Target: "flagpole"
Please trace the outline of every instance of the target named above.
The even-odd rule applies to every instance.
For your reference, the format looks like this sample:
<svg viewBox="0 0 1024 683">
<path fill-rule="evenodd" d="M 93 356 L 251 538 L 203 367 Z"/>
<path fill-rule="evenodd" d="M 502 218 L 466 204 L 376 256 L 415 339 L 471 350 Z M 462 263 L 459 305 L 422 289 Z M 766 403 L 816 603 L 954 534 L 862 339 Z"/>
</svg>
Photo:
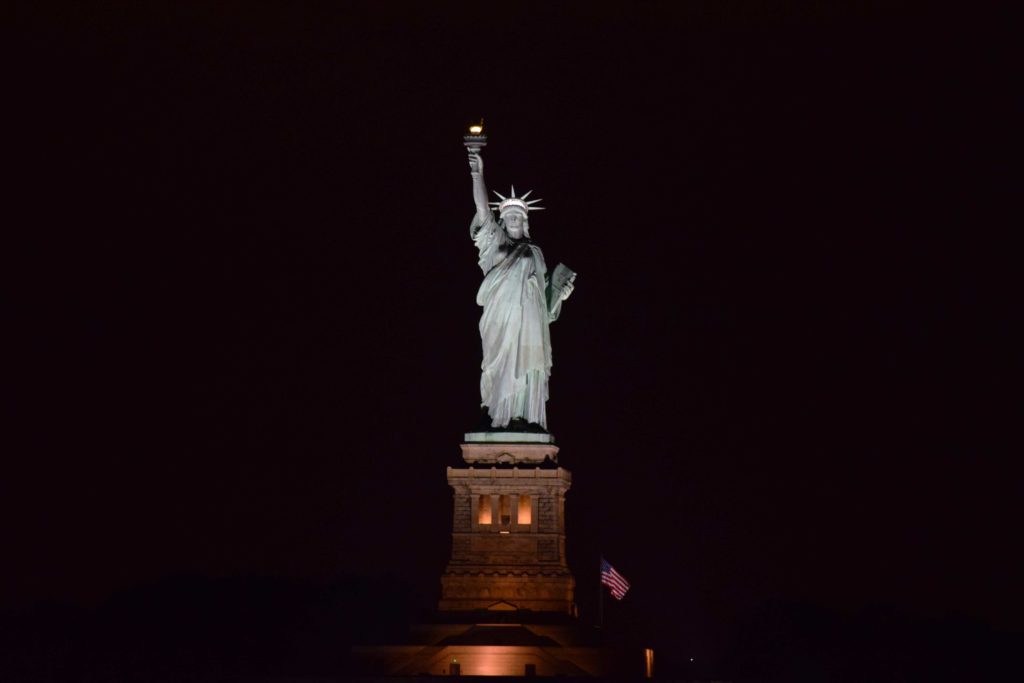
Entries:
<svg viewBox="0 0 1024 683">
<path fill-rule="evenodd" d="M 601 572 L 603 564 L 603 555 L 599 559 L 599 573 L 598 590 L 599 594 L 598 607 L 598 628 L 603 630 L 603 617 L 604 587 L 601 578 Z"/>
</svg>

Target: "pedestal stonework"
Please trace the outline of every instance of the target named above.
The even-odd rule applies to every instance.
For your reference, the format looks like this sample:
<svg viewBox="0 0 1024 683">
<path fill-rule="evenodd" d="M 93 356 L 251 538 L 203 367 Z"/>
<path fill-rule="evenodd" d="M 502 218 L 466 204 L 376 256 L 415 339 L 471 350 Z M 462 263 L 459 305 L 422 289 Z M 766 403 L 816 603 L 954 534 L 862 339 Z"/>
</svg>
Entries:
<svg viewBox="0 0 1024 683">
<path fill-rule="evenodd" d="M 461 447 L 464 462 L 471 465 L 535 465 L 543 463 L 547 460 L 552 463 L 557 463 L 558 446 L 548 443 L 519 443 L 515 444 L 501 443 L 464 443 Z"/>
<path fill-rule="evenodd" d="M 438 608 L 443 611 L 506 610 L 516 609 L 574 614 L 574 581 L 565 558 L 564 496 L 571 486 L 571 473 L 560 467 L 519 466 L 511 464 L 537 462 L 537 444 L 486 444 L 496 448 L 480 455 L 492 462 L 502 462 L 504 458 L 493 459 L 492 452 L 509 456 L 508 465 L 448 467 L 447 479 L 454 492 L 454 510 L 452 555 L 442 579 L 442 595 Z M 553 459 L 558 450 L 552 444 L 544 444 L 545 454 Z M 464 457 L 469 460 L 466 447 L 481 444 L 463 444 Z"/>
</svg>

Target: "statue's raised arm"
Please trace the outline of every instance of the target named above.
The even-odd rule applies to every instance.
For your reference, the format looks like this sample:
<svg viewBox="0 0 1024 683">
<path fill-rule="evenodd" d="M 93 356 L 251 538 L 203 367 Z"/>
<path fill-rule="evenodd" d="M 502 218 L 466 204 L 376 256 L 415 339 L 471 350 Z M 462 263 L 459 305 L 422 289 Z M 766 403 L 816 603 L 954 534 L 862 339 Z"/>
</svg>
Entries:
<svg viewBox="0 0 1024 683">
<path fill-rule="evenodd" d="M 471 151 L 469 154 L 469 163 L 473 186 L 473 196 L 478 218 L 480 223 L 485 222 L 490 216 L 490 209 L 488 205 L 487 192 L 483 172 L 484 163 L 479 151 Z"/>
</svg>

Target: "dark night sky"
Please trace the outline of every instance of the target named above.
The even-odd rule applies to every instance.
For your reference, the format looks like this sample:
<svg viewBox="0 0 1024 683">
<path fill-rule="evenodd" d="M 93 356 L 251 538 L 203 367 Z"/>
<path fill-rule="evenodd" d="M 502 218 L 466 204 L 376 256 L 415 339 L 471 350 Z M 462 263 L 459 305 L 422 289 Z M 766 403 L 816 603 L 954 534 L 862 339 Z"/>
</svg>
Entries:
<svg viewBox="0 0 1024 683">
<path fill-rule="evenodd" d="M 534 189 L 548 207 L 530 225 L 550 264 L 563 260 L 581 275 L 553 334 L 554 358 L 549 420 L 575 482 L 567 503 L 570 555 L 584 612 L 593 608 L 599 551 L 633 582 L 634 589 L 611 617 L 658 631 L 661 641 L 700 653 L 719 646 L 737 616 L 768 599 L 796 600 L 850 612 L 884 604 L 923 618 L 960 613 L 1004 628 L 1019 622 L 1021 565 L 1014 553 L 1022 493 L 1008 436 L 1019 415 L 1008 334 L 1020 304 L 1008 296 L 1013 254 L 995 247 L 1012 216 L 1003 207 L 1020 178 L 1002 129 L 1021 102 L 1004 73 L 1016 37 L 993 16 L 922 15 L 908 7 L 844 10 L 767 3 L 563 4 L 142 3 L 51 6 L 20 14 L 6 110 L 14 115 L 14 211 L 4 223 L 16 243 L 4 298 L 14 342 L 4 383 L 3 569 L 0 608 L 21 608 L 45 599 L 98 605 L 112 593 L 180 573 L 280 576 L 308 580 L 391 573 L 433 602 L 449 548 L 450 498 L 443 468 L 457 463 L 461 433 L 477 419 L 479 355 L 476 254 L 466 234 L 473 209 L 461 132 L 465 121 L 482 114 L 488 123 L 487 178 L 491 189 Z"/>
</svg>

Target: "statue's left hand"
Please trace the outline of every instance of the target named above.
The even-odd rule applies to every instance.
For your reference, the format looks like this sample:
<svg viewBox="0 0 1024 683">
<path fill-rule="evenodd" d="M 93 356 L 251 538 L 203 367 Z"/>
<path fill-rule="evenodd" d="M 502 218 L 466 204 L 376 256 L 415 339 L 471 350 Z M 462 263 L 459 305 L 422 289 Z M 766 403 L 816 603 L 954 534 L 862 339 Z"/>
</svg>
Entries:
<svg viewBox="0 0 1024 683">
<path fill-rule="evenodd" d="M 561 290 L 558 298 L 562 301 L 566 300 L 572 293 L 574 289 L 574 285 L 572 279 L 564 284 Z"/>
</svg>

